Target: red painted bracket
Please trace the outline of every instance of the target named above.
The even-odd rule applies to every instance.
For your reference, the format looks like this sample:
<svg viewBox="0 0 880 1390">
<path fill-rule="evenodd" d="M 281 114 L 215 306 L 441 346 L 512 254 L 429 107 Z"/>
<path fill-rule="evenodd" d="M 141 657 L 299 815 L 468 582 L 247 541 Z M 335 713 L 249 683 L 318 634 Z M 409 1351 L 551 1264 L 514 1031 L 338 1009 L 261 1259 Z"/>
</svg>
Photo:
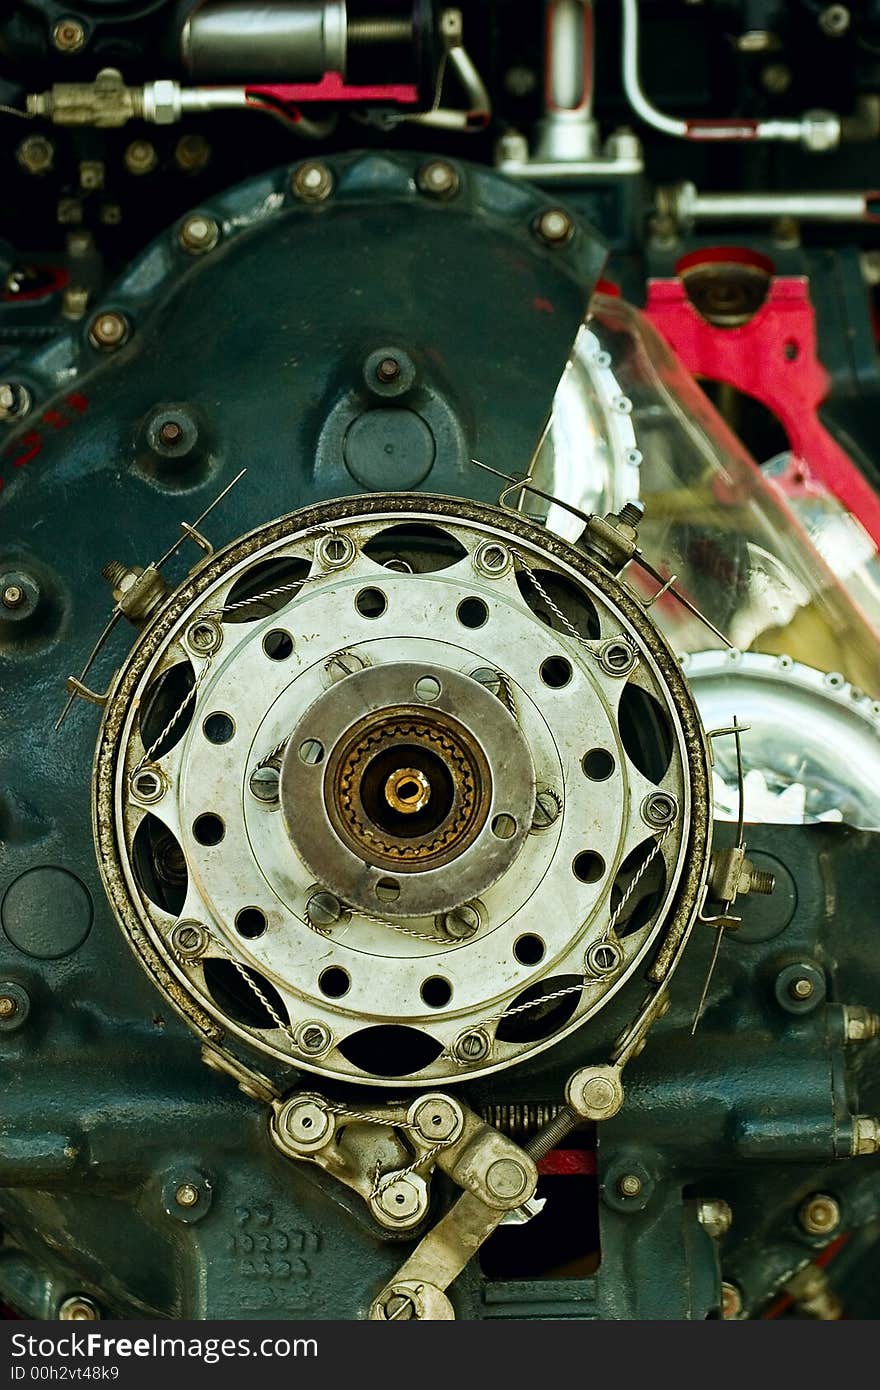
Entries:
<svg viewBox="0 0 880 1390">
<path fill-rule="evenodd" d="M 806 463 L 813 478 L 838 499 L 880 546 L 880 498 L 848 455 L 822 425 L 817 408 L 829 396 L 830 380 L 817 355 L 815 314 L 806 277 L 779 277 L 772 279 L 766 301 L 746 324 L 730 328 L 718 327 L 705 321 L 691 302 L 680 279 L 649 280 L 645 313 L 693 375 L 723 382 L 758 400 L 777 416 L 785 431 L 794 455 Z"/>
<path fill-rule="evenodd" d="M 284 104 L 296 104 L 310 102 L 332 103 L 343 102 L 359 103 L 364 102 L 380 102 L 396 105 L 414 106 L 418 104 L 419 96 L 417 87 L 411 84 L 394 84 L 358 85 L 346 84 L 339 73 L 329 72 L 317 83 L 274 84 L 255 84 L 247 86 L 246 91 L 249 98 L 264 96 L 274 99 Z"/>
</svg>

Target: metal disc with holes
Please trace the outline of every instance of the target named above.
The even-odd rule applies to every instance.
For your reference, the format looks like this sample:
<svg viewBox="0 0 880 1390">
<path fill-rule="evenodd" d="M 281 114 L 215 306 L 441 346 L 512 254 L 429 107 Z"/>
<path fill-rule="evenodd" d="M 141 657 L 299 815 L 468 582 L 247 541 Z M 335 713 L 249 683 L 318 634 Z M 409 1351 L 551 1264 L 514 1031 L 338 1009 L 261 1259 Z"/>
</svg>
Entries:
<svg viewBox="0 0 880 1390">
<path fill-rule="evenodd" d="M 111 901 L 130 943 L 176 1008 L 215 1045 L 222 1034 L 326 1076 L 399 1087 L 456 1080 L 504 1068 L 551 1045 L 593 1015 L 630 978 L 647 970 L 655 982 L 667 977 L 696 915 L 707 863 L 709 820 L 708 758 L 701 723 L 675 660 L 644 609 L 604 568 L 516 514 L 451 499 L 393 495 L 337 502 L 273 522 L 207 559 L 148 626 L 114 684 L 100 734 L 94 810 L 99 861 Z"/>
</svg>

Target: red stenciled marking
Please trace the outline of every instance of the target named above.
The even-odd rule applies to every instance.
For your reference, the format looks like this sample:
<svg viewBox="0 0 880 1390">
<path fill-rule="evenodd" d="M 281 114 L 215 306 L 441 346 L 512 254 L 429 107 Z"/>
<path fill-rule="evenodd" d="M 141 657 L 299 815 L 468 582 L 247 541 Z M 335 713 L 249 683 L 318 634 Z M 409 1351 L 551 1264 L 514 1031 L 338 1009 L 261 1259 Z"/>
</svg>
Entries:
<svg viewBox="0 0 880 1390">
<path fill-rule="evenodd" d="M 77 391 L 66 395 L 61 405 L 47 408 L 40 417 L 40 423 L 54 431 L 66 429 L 88 410 L 89 403 L 87 397 Z M 32 429 L 6 447 L 3 452 L 5 458 L 10 459 L 14 468 L 23 468 L 42 452 L 46 432 L 39 429 Z M 4 480 L 0 477 L 0 489 Z"/>
<path fill-rule="evenodd" d="M 537 311 L 549 315 L 554 315 L 556 311 L 552 302 L 547 298 L 540 296 L 535 296 L 532 302 L 533 308 Z"/>
</svg>

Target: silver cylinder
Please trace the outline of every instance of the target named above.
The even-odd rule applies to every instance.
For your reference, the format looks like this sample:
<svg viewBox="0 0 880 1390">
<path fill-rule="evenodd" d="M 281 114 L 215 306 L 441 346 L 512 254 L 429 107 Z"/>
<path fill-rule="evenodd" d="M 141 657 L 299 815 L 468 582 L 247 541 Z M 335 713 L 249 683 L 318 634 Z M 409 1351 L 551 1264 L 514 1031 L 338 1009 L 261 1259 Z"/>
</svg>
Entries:
<svg viewBox="0 0 880 1390">
<path fill-rule="evenodd" d="M 253 0 L 207 0 L 190 14 L 181 34 L 181 54 L 191 77 L 206 82 L 317 82 L 329 71 L 345 75 L 347 59 L 347 8 L 344 0 Z"/>
<path fill-rule="evenodd" d="M 785 217 L 814 222 L 859 222 L 877 220 L 870 206 L 870 195 L 862 192 L 802 193 L 713 193 L 705 194 L 695 190 L 684 196 L 679 205 L 679 214 L 682 220 L 695 222 L 711 220 L 745 222 L 777 219 Z"/>
</svg>

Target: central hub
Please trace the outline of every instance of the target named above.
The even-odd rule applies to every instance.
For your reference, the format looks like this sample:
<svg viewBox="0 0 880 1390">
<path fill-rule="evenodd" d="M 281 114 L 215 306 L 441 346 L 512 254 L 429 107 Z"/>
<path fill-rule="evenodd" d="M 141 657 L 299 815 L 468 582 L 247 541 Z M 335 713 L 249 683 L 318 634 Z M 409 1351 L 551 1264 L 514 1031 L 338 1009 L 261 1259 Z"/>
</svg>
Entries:
<svg viewBox="0 0 880 1390">
<path fill-rule="evenodd" d="M 421 811 L 427 807 L 431 797 L 431 783 L 429 777 L 418 768 L 406 767 L 395 771 L 386 780 L 384 793 L 386 802 L 393 811 L 409 816 Z"/>
<path fill-rule="evenodd" d="M 466 673 L 402 662 L 358 671 L 329 688 L 303 715 L 289 741 L 281 776 L 281 803 L 288 834 L 317 882 L 329 888 L 347 904 L 369 912 L 403 916 L 442 912 L 478 896 L 512 864 L 532 823 L 536 780 L 531 757 L 520 728 L 502 701 Z"/>
</svg>

